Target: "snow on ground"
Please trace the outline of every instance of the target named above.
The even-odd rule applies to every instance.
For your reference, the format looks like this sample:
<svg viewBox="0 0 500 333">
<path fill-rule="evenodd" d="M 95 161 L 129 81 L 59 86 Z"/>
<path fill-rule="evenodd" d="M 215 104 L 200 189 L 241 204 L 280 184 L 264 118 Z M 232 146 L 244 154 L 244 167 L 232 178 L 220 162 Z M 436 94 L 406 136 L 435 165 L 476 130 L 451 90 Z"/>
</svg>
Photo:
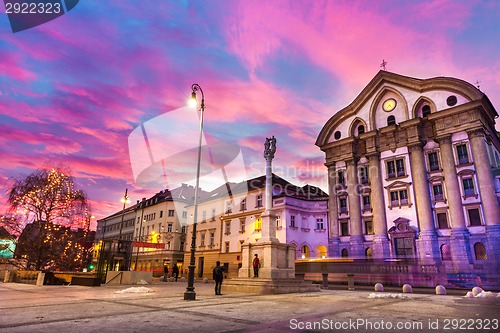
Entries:
<svg viewBox="0 0 500 333">
<path fill-rule="evenodd" d="M 379 293 L 369 293 L 371 294 L 367 297 L 370 299 L 389 299 L 387 298 L 396 299 L 407 299 L 410 297 L 408 296 L 400 293 L 396 294 L 392 293 L 391 294 Z"/>
<path fill-rule="evenodd" d="M 485 291 L 483 290 L 475 296 L 474 296 L 473 292 L 469 291 L 464 297 L 469 298 L 496 298 L 494 297 L 500 298 L 500 293 L 494 293 L 490 291 Z"/>
<path fill-rule="evenodd" d="M 146 293 L 153 292 L 153 290 L 149 288 L 145 287 L 131 287 L 126 289 L 118 291 L 115 291 L 115 293 L 123 294 L 124 293 Z"/>
</svg>

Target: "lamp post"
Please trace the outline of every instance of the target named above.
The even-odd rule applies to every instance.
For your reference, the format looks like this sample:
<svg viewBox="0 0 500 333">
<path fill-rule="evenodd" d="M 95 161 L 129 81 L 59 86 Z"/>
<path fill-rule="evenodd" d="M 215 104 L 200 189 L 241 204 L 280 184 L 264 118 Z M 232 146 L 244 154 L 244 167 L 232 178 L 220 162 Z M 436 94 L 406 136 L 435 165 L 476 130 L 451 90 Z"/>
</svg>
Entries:
<svg viewBox="0 0 500 333">
<path fill-rule="evenodd" d="M 198 205 L 199 177 L 200 178 L 201 151 L 202 147 L 203 123 L 203 115 L 205 107 L 204 100 L 204 94 L 202 88 L 197 84 L 193 84 L 191 88 L 192 90 L 191 98 L 191 102 L 196 102 L 196 91 L 200 91 L 202 97 L 200 107 L 200 116 L 199 137 L 198 154 L 197 163 L 196 184 L 194 198 L 194 218 L 192 232 L 191 251 L 189 268 L 188 277 L 188 285 L 184 294 L 184 300 L 196 300 L 196 293 L 194 290 L 194 275 L 195 263 L 196 241 L 196 229 L 197 225 Z"/>
<path fill-rule="evenodd" d="M 128 189 L 126 189 L 124 197 L 120 200 L 123 204 L 122 216 L 120 226 L 119 234 L 119 238 L 117 239 L 121 240 L 122 238 L 122 232 L 124 220 L 124 216 L 125 212 L 126 204 L 130 202 L 128 195 Z"/>
</svg>

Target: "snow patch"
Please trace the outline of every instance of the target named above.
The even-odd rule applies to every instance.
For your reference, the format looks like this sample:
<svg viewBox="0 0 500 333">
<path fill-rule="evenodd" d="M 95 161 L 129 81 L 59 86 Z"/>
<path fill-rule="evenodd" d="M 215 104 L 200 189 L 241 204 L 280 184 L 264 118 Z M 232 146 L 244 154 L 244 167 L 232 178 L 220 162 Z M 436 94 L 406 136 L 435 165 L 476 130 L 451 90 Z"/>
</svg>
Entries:
<svg viewBox="0 0 500 333">
<path fill-rule="evenodd" d="M 390 294 L 372 293 L 370 293 L 368 297 L 370 299 L 407 299 L 410 297 L 400 293 L 398 294 L 393 294 L 395 293 Z"/>
<path fill-rule="evenodd" d="M 114 292 L 120 294 L 129 293 L 146 293 L 153 292 L 153 290 L 149 288 L 145 287 L 131 287 L 126 289 L 118 291 L 116 291 Z"/>
<path fill-rule="evenodd" d="M 139 285 L 143 285 L 150 284 L 148 282 L 142 279 L 137 282 L 135 283 Z"/>
<path fill-rule="evenodd" d="M 490 291 L 485 291 L 481 289 L 479 293 L 475 293 L 474 291 L 478 292 L 477 291 L 477 289 L 475 291 L 473 288 L 473 291 L 470 291 L 463 297 L 468 298 L 500 298 L 500 293 L 494 293 Z M 477 287 L 476 287 L 475 288 L 479 288 Z"/>
</svg>

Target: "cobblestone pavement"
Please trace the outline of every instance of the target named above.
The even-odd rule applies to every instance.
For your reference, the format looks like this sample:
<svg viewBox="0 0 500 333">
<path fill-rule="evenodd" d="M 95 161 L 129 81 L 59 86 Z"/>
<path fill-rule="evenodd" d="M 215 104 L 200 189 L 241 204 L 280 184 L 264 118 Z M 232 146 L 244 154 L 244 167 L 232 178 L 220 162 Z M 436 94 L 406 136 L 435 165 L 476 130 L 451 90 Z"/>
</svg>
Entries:
<svg viewBox="0 0 500 333">
<path fill-rule="evenodd" d="M 213 283 L 196 283 L 197 301 L 184 301 L 183 296 L 186 286 L 186 282 L 155 282 L 145 286 L 152 292 L 134 293 L 115 293 L 135 286 L 121 285 L 94 287 L 72 286 L 38 286 L 9 283 L 0 283 L 0 332 L 141 332 L 313 332 L 498 332 L 500 328 L 500 298 L 469 299 L 459 295 L 438 296 L 428 293 L 403 294 L 396 292 L 373 293 L 369 290 L 324 290 L 314 293 L 274 295 L 226 294 L 219 296 L 213 295 Z"/>
</svg>

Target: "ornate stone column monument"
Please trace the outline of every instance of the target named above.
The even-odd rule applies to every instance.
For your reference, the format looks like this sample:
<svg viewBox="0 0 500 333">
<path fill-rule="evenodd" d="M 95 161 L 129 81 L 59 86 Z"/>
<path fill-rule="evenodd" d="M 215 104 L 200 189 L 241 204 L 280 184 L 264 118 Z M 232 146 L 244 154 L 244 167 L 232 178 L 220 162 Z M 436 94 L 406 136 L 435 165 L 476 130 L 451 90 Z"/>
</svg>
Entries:
<svg viewBox="0 0 500 333">
<path fill-rule="evenodd" d="M 262 235 L 256 243 L 242 244 L 242 266 L 239 271 L 238 278 L 228 280 L 223 286 L 223 291 L 243 292 L 271 294 L 313 291 L 319 291 L 319 285 L 314 285 L 309 281 L 295 280 L 295 245 L 292 244 L 280 243 L 276 236 L 276 217 L 272 209 L 272 160 L 276 151 L 276 138 L 266 138 L 264 146 L 264 156 L 266 164 L 265 210 L 262 215 Z M 252 262 L 255 254 L 258 254 L 260 261 L 259 278 L 253 278 L 253 271 Z"/>
</svg>

